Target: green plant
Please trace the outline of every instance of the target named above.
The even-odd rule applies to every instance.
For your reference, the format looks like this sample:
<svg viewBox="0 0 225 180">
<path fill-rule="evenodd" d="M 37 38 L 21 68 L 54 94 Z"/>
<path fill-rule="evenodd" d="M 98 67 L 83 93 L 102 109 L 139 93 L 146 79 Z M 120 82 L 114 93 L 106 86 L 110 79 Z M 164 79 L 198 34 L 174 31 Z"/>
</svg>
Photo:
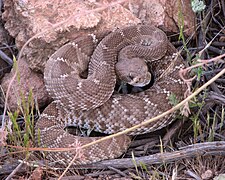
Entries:
<svg viewBox="0 0 225 180">
<path fill-rule="evenodd" d="M 179 101 L 174 93 L 173 93 L 169 95 L 169 103 L 174 106 L 178 104 L 179 102 Z"/>
<path fill-rule="evenodd" d="M 30 147 L 34 140 L 34 114 L 35 104 L 33 96 L 32 89 L 30 89 L 28 94 L 26 97 L 21 89 L 20 88 L 19 92 L 18 103 L 17 101 L 18 106 L 17 110 L 14 112 L 8 112 L 9 119 L 11 120 L 12 124 L 12 133 L 9 133 L 8 140 L 9 138 L 10 144 L 17 146 L 22 146 L 28 148 Z M 13 67 L 16 72 L 17 70 L 17 78 L 16 76 L 18 87 L 20 87 L 20 74 L 18 71 L 18 65 L 16 60 L 14 56 L 14 63 Z M 20 113 L 24 120 L 24 127 L 21 128 L 17 121 L 20 116 Z"/>
<path fill-rule="evenodd" d="M 154 180 L 161 179 L 165 179 L 165 177 L 161 175 L 160 176 L 160 171 L 153 166 L 150 168 L 154 170 L 149 171 L 148 169 L 149 169 L 146 165 L 145 163 L 141 162 L 140 161 L 138 165 L 135 159 L 135 157 L 132 151 L 132 161 L 134 165 L 136 172 L 136 174 L 135 174 L 131 172 L 130 173 L 130 174 L 133 179 L 137 179 L 137 180 L 141 179 L 145 179 L 146 177 L 146 176 L 150 178 L 148 179 Z"/>
<path fill-rule="evenodd" d="M 186 51 L 188 60 L 190 61 L 191 60 L 191 56 L 189 51 L 187 47 L 187 45 L 184 34 L 184 18 L 182 10 L 181 5 L 179 6 L 178 17 L 178 21 L 179 33 L 179 37 L 178 39 L 182 41 L 184 50 Z"/>
<path fill-rule="evenodd" d="M 189 118 L 192 120 L 193 124 L 194 140 L 195 141 L 196 141 L 198 136 L 203 134 L 203 131 L 200 124 L 199 117 L 200 114 L 204 105 L 204 100 L 206 96 L 206 95 L 205 91 L 204 94 L 203 98 L 201 102 L 195 98 L 194 99 L 190 104 L 190 108 L 198 108 L 198 111 L 196 113 L 192 114 L 193 115 Z M 204 141 L 203 138 L 202 141 Z"/>
</svg>

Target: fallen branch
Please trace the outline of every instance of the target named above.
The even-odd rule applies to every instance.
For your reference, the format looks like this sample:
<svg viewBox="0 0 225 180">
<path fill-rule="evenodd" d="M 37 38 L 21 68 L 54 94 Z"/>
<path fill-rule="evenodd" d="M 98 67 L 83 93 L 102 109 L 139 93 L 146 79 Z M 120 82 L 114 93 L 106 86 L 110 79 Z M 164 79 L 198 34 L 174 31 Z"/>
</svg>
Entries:
<svg viewBox="0 0 225 180">
<path fill-rule="evenodd" d="M 135 165 L 132 158 L 123 158 L 119 159 L 107 160 L 92 164 L 88 165 L 77 166 L 73 166 L 72 168 L 81 169 L 108 169 L 112 168 L 123 169 L 132 168 L 138 165 L 140 165 L 140 163 L 145 164 L 151 165 L 155 164 L 170 163 L 180 160 L 188 158 L 193 158 L 201 156 L 215 155 L 220 156 L 225 156 L 225 141 L 219 141 L 215 142 L 211 142 L 199 143 L 183 147 L 176 151 L 170 152 L 159 153 L 147 156 L 137 157 L 135 157 Z M 9 164 L 5 166 L 3 165 L 0 169 L 1 174 L 7 173 L 12 171 L 12 168 L 10 169 L 7 168 L 11 166 Z M 12 165 L 13 167 L 18 166 L 18 162 L 17 164 Z"/>
<path fill-rule="evenodd" d="M 201 143 L 190 145 L 183 147 L 176 151 L 170 152 L 159 153 L 147 156 L 137 157 L 135 159 L 135 165 L 132 158 L 126 158 L 109 160 L 103 161 L 89 165 L 77 166 L 72 166 L 80 169 L 80 168 L 84 169 L 86 168 L 89 169 L 105 169 L 110 167 L 117 168 L 124 168 L 124 169 L 128 168 L 132 168 L 141 163 L 150 165 L 151 164 L 158 164 L 174 162 L 180 160 L 188 158 L 192 158 L 200 156 L 213 155 L 217 155 L 225 156 L 225 150 L 224 152 L 225 146 L 225 141 L 220 141 L 216 142 L 209 142 Z"/>
<path fill-rule="evenodd" d="M 13 179 L 11 178 L 21 169 L 24 164 L 22 161 L 10 174 L 6 179 L 7 180 Z"/>
</svg>

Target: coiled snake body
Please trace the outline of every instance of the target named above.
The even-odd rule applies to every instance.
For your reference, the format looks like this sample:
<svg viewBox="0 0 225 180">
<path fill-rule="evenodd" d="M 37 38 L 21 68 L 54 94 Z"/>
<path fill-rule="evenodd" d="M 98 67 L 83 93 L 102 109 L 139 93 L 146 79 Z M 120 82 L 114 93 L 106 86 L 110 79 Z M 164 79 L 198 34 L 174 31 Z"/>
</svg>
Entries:
<svg viewBox="0 0 225 180">
<path fill-rule="evenodd" d="M 74 136 L 65 131 L 65 126 L 76 126 L 97 131 L 108 134 L 119 132 L 151 118 L 171 108 L 172 106 L 169 101 L 170 95 L 174 94 L 177 99 L 181 100 L 187 87 L 180 79 L 178 73 L 179 69 L 184 66 L 180 57 L 175 57 L 176 50 L 168 41 L 165 34 L 158 28 L 146 25 L 137 25 L 115 30 L 98 42 L 96 37 L 92 35 L 78 38 L 74 41 L 63 46 L 52 55 L 46 64 L 44 75 L 47 90 L 54 100 L 43 112 L 36 125 L 36 138 L 39 131 L 40 133 L 40 140 L 36 139 L 40 147 L 47 147 L 51 148 L 62 147 L 77 147 L 89 143 L 99 138 L 91 137 L 82 137 Z M 149 61 L 151 74 L 155 77 L 153 86 L 144 92 L 132 94 L 113 94 L 116 78 L 115 66 L 118 56 L 127 58 L 137 56 L 137 58 Z M 75 164 L 86 164 L 106 159 L 116 158 L 126 151 L 130 143 L 130 139 L 126 134 L 91 146 L 81 150 L 82 156 L 75 161 Z M 146 126 L 133 131 L 130 135 L 141 134 L 151 132 L 166 126 L 172 121 L 172 114 Z M 77 153 L 76 151 L 69 151 L 67 152 L 49 152 L 47 157 L 52 161 L 70 162 Z M 87 78 L 82 78 L 82 74 L 88 67 L 88 74 Z M 124 51 L 126 56 L 117 54 Z"/>
</svg>

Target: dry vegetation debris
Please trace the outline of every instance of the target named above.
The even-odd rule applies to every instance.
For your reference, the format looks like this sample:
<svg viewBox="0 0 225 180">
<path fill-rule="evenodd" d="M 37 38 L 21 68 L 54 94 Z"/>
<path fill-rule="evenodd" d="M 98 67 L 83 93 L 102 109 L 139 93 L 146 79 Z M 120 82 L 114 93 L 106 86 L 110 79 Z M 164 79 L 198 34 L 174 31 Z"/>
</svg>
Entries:
<svg viewBox="0 0 225 180">
<path fill-rule="evenodd" d="M 225 38 L 225 4 L 223 0 L 205 1 L 205 8 L 195 14 L 191 9 L 190 1 L 155 1 L 145 0 L 139 1 L 135 0 L 129 1 L 100 1 L 90 0 L 81 2 L 77 1 L 33 1 L 5 0 L 2 9 L 1 29 L 0 34 L 1 43 L 0 56 L 0 75 L 5 77 L 1 81 L 0 111 L 3 116 L 5 97 L 2 88 L 5 93 L 9 83 L 14 74 L 13 70 L 10 75 L 5 74 L 12 68 L 13 57 L 29 39 L 33 38 L 24 49 L 24 53 L 18 64 L 18 69 L 21 74 L 20 81 L 23 86 L 14 85 L 8 100 L 9 108 L 17 111 L 17 98 L 21 96 L 15 92 L 22 92 L 29 95 L 29 86 L 33 87 L 33 97 L 37 98 L 40 106 L 45 106 L 49 99 L 45 92 L 41 73 L 34 72 L 33 70 L 43 71 L 43 67 L 49 55 L 66 42 L 81 35 L 102 30 L 112 30 L 115 26 L 122 27 L 128 24 L 136 24 L 140 22 L 150 22 L 172 32 L 167 35 L 181 53 L 189 66 L 196 64 L 196 59 L 209 59 L 224 54 Z M 165 129 L 146 135 L 135 137 L 129 150 L 122 159 L 107 161 L 88 166 L 88 170 L 70 169 L 65 175 L 65 179 L 143 179 L 210 179 L 222 177 L 225 172 L 224 164 L 225 158 L 224 144 L 225 140 L 225 74 L 217 79 L 206 89 L 189 103 L 191 114 L 188 118 L 177 117 L 178 121 Z M 0 164 L 0 178 L 29 179 L 51 179 L 60 177 L 66 167 L 48 166 L 40 155 L 33 152 L 29 153 L 15 147 L 23 145 L 28 147 L 32 146 L 32 139 L 20 142 L 18 141 L 26 138 L 26 120 L 35 113 L 28 110 L 30 105 L 35 109 L 35 101 L 31 100 L 26 104 L 22 104 L 19 110 L 23 109 L 26 116 L 22 117 L 12 114 L 11 119 L 15 118 L 23 137 L 15 140 L 8 138 L 7 144 L 1 145 Z M 198 77 L 192 83 L 192 90 L 197 89 L 204 84 L 218 73 L 225 69 L 224 56 L 214 61 L 195 68 L 189 72 Z M 2 142 L 6 142 L 7 131 L 1 129 L 0 133 Z M 15 130 L 13 136 L 19 136 Z M 8 125 L 8 130 L 12 129 Z"/>
</svg>

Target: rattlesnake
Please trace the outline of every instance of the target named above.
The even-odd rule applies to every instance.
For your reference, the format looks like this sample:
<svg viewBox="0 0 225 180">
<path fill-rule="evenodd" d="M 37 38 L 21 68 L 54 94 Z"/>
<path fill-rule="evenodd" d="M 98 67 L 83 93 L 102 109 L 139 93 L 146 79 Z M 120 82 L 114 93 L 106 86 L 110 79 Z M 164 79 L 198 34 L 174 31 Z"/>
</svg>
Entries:
<svg viewBox="0 0 225 180">
<path fill-rule="evenodd" d="M 178 70 L 184 67 L 181 57 L 176 56 L 176 49 L 168 41 L 165 34 L 159 29 L 155 27 L 147 25 L 136 25 L 127 27 L 123 29 L 116 29 L 105 37 L 99 42 L 96 36 L 90 35 L 84 37 L 80 37 L 69 43 L 63 46 L 50 57 L 45 67 L 44 76 L 46 88 L 54 100 L 43 112 L 36 125 L 36 141 L 40 147 L 47 147 L 51 148 L 62 147 L 78 147 L 98 139 L 93 137 L 80 137 L 69 134 L 65 129 L 66 126 L 76 126 L 101 132 L 107 134 L 115 133 L 124 130 L 160 114 L 172 107 L 169 100 L 170 96 L 174 94 L 178 100 L 183 99 L 183 95 L 187 87 L 179 77 Z M 154 78 L 154 84 L 147 90 L 143 92 L 131 94 L 119 94 L 113 93 L 116 80 L 115 65 L 117 61 L 118 54 L 121 50 L 124 51 L 132 58 L 136 53 L 138 58 L 149 60 L 149 67 L 151 73 Z M 47 156 L 49 160 L 70 163 L 75 154 L 78 156 L 74 164 L 86 164 L 106 159 L 116 158 L 126 151 L 130 143 L 130 139 L 126 134 L 121 136 L 93 145 L 80 151 L 81 156 L 77 155 L 77 151 L 59 152 L 48 152 Z M 174 114 L 172 114 L 138 129 L 128 135 L 133 135 L 146 133 L 154 131 L 166 126 L 172 121 Z M 81 72 L 88 68 L 88 74 L 87 78 L 82 78 Z M 130 46 L 127 51 L 121 49 Z M 152 54 L 154 58 L 150 58 Z"/>
</svg>

